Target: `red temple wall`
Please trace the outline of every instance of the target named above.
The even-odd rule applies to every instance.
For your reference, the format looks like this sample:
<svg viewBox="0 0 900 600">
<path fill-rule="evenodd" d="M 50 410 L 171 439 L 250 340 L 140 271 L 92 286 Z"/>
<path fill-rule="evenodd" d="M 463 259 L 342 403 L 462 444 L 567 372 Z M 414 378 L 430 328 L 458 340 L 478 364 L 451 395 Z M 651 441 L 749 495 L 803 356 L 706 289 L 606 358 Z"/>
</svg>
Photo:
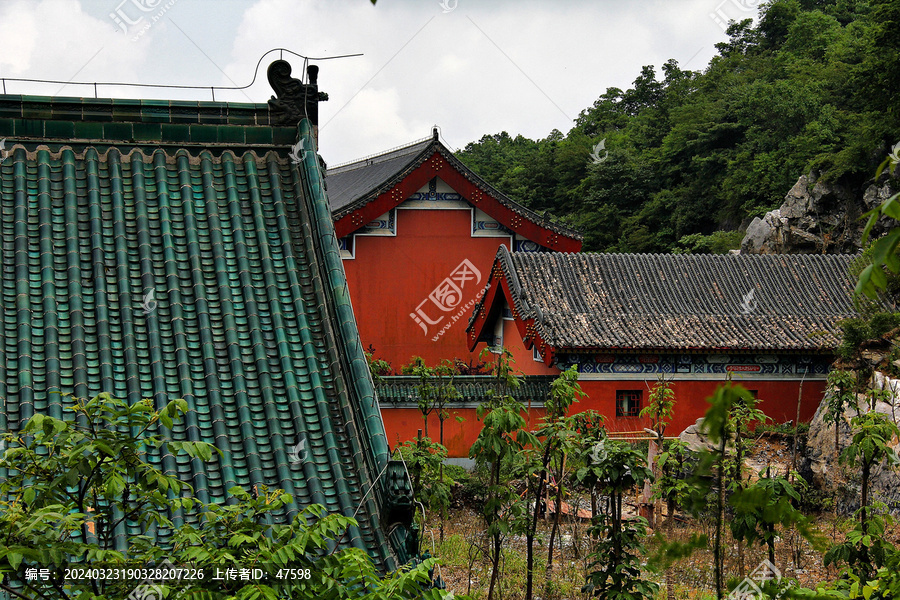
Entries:
<svg viewBox="0 0 900 600">
<path fill-rule="evenodd" d="M 452 458 L 465 458 L 469 456 L 469 450 L 477 438 L 482 428 L 482 423 L 477 419 L 476 408 L 458 408 L 449 410 L 450 416 L 444 423 L 444 444 L 448 451 L 448 456 Z M 416 439 L 419 430 L 424 430 L 424 420 L 421 412 L 414 408 L 392 408 L 388 405 L 382 405 L 382 414 L 389 444 L 392 450 L 404 441 Z M 428 425 L 428 435 L 434 441 L 439 441 L 439 420 L 435 414 L 430 414 Z M 528 426 L 534 428 L 540 424 L 539 420 L 545 413 L 544 408 L 535 408 L 530 411 Z M 457 417 L 461 417 L 463 422 L 457 421 Z"/>
<path fill-rule="evenodd" d="M 472 211 L 467 209 L 401 209 L 397 211 L 396 236 L 355 236 L 355 258 L 343 260 L 353 307 L 364 349 L 375 346 L 375 357 L 389 361 L 396 373 L 415 356 L 422 356 L 428 365 L 434 365 L 447 358 L 460 358 L 467 362 L 477 360 L 478 354 L 467 350 L 465 330 L 476 300 L 484 290 L 498 247 L 501 243 L 510 246 L 509 237 L 472 237 Z M 466 259 L 479 271 L 480 279 L 466 280 L 460 299 L 450 298 L 445 306 L 454 305 L 451 311 L 440 310 L 428 296 L 462 264 Z M 410 316 L 419 307 L 436 324 L 424 323 L 427 332 Z"/>
<path fill-rule="evenodd" d="M 606 416 L 606 426 L 609 431 L 640 431 L 651 424 L 648 418 L 615 418 L 615 399 L 617 390 L 643 389 L 646 404 L 647 384 L 652 386 L 656 379 L 645 382 L 637 380 L 582 380 L 578 382 L 587 396 L 571 406 L 570 415 L 592 409 Z M 707 380 L 675 380 L 672 385 L 676 401 L 673 418 L 666 432 L 666 436 L 675 436 L 704 415 L 709 406 L 706 400 L 722 382 Z M 748 389 L 755 390 L 761 402 L 758 406 L 776 423 L 782 423 L 795 419 L 800 381 L 751 380 L 738 382 Z M 450 417 L 444 422 L 444 440 L 450 457 L 467 457 L 469 449 L 478 436 L 482 425 L 476 418 L 475 408 L 450 409 Z M 382 413 L 389 443 L 393 449 L 399 442 L 415 439 L 419 429 L 424 430 L 424 419 L 416 408 L 392 408 L 388 405 L 382 405 Z M 801 421 L 810 421 L 825 392 L 825 380 L 806 380 L 803 384 L 803 397 L 801 405 Z M 429 436 L 436 442 L 439 438 L 439 420 L 433 413 L 429 418 Z M 530 423 L 537 425 L 545 412 L 543 408 L 532 408 Z M 456 416 L 464 418 L 462 422 L 457 421 Z"/>
<path fill-rule="evenodd" d="M 556 375 L 560 372 L 558 368 L 554 367 L 549 367 L 542 362 L 535 361 L 533 357 L 533 351 L 525 348 L 524 343 L 514 320 L 503 319 L 503 344 L 510 351 L 515 362 L 515 367 L 526 375 Z"/>
<path fill-rule="evenodd" d="M 654 386 L 656 378 L 648 380 L 579 380 L 582 389 L 588 396 L 573 406 L 571 413 L 592 409 L 607 416 L 606 426 L 609 431 L 638 431 L 650 426 L 649 418 L 615 417 L 616 391 L 642 389 L 644 398 L 643 407 L 647 404 L 648 386 Z M 679 380 L 672 381 L 672 389 L 676 395 L 673 418 L 665 434 L 669 436 L 676 436 L 699 418 L 703 417 L 710 405 L 707 400 L 724 381 L 718 380 Z M 796 418 L 800 380 L 749 380 L 735 381 L 750 390 L 756 391 L 760 402 L 757 406 L 776 423 L 783 423 Z M 822 379 L 808 380 L 803 382 L 803 392 L 800 415 L 801 421 L 810 421 L 824 394 L 826 382 Z"/>
<path fill-rule="evenodd" d="M 616 377 L 609 375 L 581 374 L 578 382 L 586 396 L 572 406 L 570 412 L 575 413 L 593 409 L 606 416 L 606 426 L 609 431 L 639 431 L 650 425 L 649 419 L 636 417 L 615 417 L 616 390 L 643 390 L 642 406 L 646 406 L 649 388 L 656 382 L 656 374 L 648 375 L 646 379 L 638 379 L 633 376 Z M 676 402 L 673 418 L 666 432 L 668 436 L 675 436 L 704 415 L 709 407 L 707 400 L 724 381 L 724 376 L 713 378 L 706 374 L 699 374 L 692 378 L 687 374 L 678 374 L 672 384 Z M 735 373 L 734 381 L 755 392 L 760 401 L 759 407 L 776 423 L 783 423 L 796 418 L 801 382 L 799 377 L 771 378 Z M 458 424 L 453 416 L 445 422 L 445 440 L 450 457 L 466 457 L 481 428 L 481 424 L 475 417 L 475 408 L 454 410 L 466 420 Z M 512 352 L 517 369 L 528 375 L 558 374 L 560 369 L 534 361 L 532 351 L 526 350 L 514 320 L 504 320 L 504 345 Z M 422 416 L 416 409 L 395 409 L 383 407 L 382 413 L 391 445 L 396 446 L 398 434 L 401 440 L 414 439 L 418 430 L 424 428 Z M 810 421 L 824 394 L 826 383 L 823 375 L 816 375 L 803 380 L 800 421 Z M 437 439 L 437 418 L 433 416 L 429 422 L 429 431 L 433 439 Z M 543 409 L 532 409 L 532 420 L 544 415 Z"/>
</svg>

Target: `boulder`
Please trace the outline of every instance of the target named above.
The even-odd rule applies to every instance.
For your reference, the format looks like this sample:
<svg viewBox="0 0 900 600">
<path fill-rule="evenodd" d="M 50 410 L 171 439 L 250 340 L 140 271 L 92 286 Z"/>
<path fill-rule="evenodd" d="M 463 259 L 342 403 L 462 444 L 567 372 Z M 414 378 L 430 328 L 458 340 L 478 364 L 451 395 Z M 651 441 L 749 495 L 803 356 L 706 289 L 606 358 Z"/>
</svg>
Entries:
<svg viewBox="0 0 900 600">
<path fill-rule="evenodd" d="M 860 249 L 862 233 L 865 226 L 865 219 L 860 219 L 863 213 L 879 205 L 900 189 L 896 178 L 884 177 L 880 184 L 873 183 L 864 189 L 861 193 L 838 183 L 823 181 L 815 171 L 801 177 L 788 193 L 781 207 L 753 220 L 749 225 L 741 245 L 741 253 L 762 254 L 797 253 L 803 254 L 818 253 L 855 253 Z M 873 230 L 872 235 L 876 237 L 885 232 L 890 225 L 888 219 L 882 219 Z"/>
<path fill-rule="evenodd" d="M 679 440 L 686 444 L 691 451 L 698 452 L 703 450 L 714 451 L 717 449 L 715 445 L 711 443 L 707 435 L 701 431 L 702 425 L 704 420 L 701 416 L 694 424 L 688 426 L 679 436 Z"/>
</svg>

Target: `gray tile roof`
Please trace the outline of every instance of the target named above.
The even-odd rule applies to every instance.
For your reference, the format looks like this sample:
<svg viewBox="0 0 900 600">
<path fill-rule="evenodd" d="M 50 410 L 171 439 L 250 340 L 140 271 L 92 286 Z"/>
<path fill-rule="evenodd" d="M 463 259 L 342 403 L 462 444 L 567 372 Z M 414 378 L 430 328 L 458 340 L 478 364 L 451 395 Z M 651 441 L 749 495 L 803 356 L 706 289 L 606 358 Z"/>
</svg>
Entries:
<svg viewBox="0 0 900 600">
<path fill-rule="evenodd" d="M 336 221 L 362 207 L 393 187 L 416 169 L 436 152 L 441 154 L 452 166 L 466 178 L 503 205 L 522 217 L 560 235 L 579 240 L 584 239 L 582 234 L 531 210 L 517 203 L 489 184 L 461 162 L 452 152 L 437 139 L 433 137 L 415 142 L 407 146 L 353 162 L 327 169 L 326 178 L 327 191 L 334 219 Z"/>
<path fill-rule="evenodd" d="M 328 196 L 333 213 L 338 213 L 361 198 L 365 197 L 367 193 L 377 189 L 392 178 L 431 145 L 432 139 L 428 139 L 379 155 L 333 168 L 327 169 Z"/>
<path fill-rule="evenodd" d="M 663 255 L 528 253 L 509 253 L 504 246 L 499 251 L 489 285 L 496 286 L 499 272 L 509 285 L 516 317 L 527 321 L 536 335 L 559 352 L 563 349 L 666 349 L 830 350 L 839 343 L 838 321 L 856 315 L 852 300 L 853 284 L 847 270 L 855 255 Z M 492 328 L 481 323 L 485 307 L 478 305 L 469 327 L 485 342 Z"/>
</svg>

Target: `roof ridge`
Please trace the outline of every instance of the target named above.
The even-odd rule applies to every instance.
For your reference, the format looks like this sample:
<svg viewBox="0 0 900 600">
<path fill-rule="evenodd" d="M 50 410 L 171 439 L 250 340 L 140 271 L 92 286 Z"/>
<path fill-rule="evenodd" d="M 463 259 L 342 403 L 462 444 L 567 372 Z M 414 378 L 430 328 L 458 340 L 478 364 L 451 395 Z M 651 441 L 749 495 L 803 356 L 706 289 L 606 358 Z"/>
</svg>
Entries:
<svg viewBox="0 0 900 600">
<path fill-rule="evenodd" d="M 344 172 L 352 170 L 356 168 L 375 164 L 375 159 L 379 159 L 387 160 L 390 158 L 395 158 L 402 155 L 399 151 L 409 149 L 427 142 L 433 141 L 433 137 L 429 136 L 404 145 L 394 147 L 384 151 L 368 155 L 332 166 L 328 168 L 329 174 L 333 174 L 339 171 Z"/>
</svg>

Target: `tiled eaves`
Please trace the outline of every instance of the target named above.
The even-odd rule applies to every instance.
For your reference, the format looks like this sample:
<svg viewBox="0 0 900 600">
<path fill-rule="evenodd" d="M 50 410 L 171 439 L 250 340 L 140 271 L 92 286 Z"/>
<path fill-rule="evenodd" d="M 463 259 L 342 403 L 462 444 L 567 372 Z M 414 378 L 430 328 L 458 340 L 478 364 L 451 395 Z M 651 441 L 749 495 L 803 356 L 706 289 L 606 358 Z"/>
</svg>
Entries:
<svg viewBox="0 0 900 600">
<path fill-rule="evenodd" d="M 151 462 L 193 483 L 201 500 L 223 502 L 232 485 L 280 487 L 295 495 L 292 511 L 316 501 L 331 510 L 351 514 L 359 507 L 360 526 L 349 533 L 344 543 L 367 549 L 386 568 L 391 560 L 374 504 L 362 496 L 376 478 L 371 463 L 380 455 L 369 448 L 378 425 L 368 413 L 354 413 L 336 354 L 334 327 L 347 327 L 328 313 L 323 281 L 336 288 L 343 273 L 322 263 L 323 250 L 306 239 L 312 226 L 297 168 L 283 152 L 212 152 L 194 147 L 150 151 L 140 148 L 41 148 L 13 144 L 0 169 L 0 428 L 16 428 L 38 410 L 61 417 L 66 406 L 52 391 L 69 391 L 84 398 L 105 390 L 134 402 L 149 396 L 158 407 L 174 397 L 184 397 L 193 410 L 172 432 L 175 439 L 198 439 L 214 443 L 225 455 L 209 463 L 151 453 Z M 288 455 L 302 432 L 309 441 L 310 458 L 298 465 Z M 146 292 L 155 290 L 153 311 L 144 312 Z M 328 214 L 323 195 L 314 206 Z"/>
<path fill-rule="evenodd" d="M 415 406 L 419 397 L 418 388 L 422 383 L 417 376 L 385 376 L 375 385 L 381 403 L 386 406 Z M 457 376 L 453 378 L 452 385 L 460 396 L 448 403 L 448 407 L 474 406 L 486 400 L 490 390 L 496 389 L 497 381 L 493 376 L 483 375 L 481 376 Z M 511 396 L 524 403 L 541 407 L 548 397 L 553 376 L 525 376 L 518 387 L 510 391 Z"/>
<path fill-rule="evenodd" d="M 410 160 L 407 164 L 388 178 L 381 181 L 355 199 L 334 212 L 334 220 L 337 221 L 371 202 L 395 186 L 429 159 L 437 152 L 448 161 L 450 165 L 464 176 L 467 180 L 516 214 L 555 233 L 577 240 L 583 240 L 583 234 L 543 215 L 537 213 L 515 202 L 481 178 L 458 159 L 440 141 L 434 140 L 417 154 L 409 154 Z M 353 165 L 352 169 L 363 169 L 366 165 Z M 351 165 L 344 165 L 343 170 L 351 170 Z"/>
<path fill-rule="evenodd" d="M 343 376 L 335 379 L 332 393 L 342 399 L 345 433 L 352 435 L 357 445 L 341 450 L 345 452 L 352 451 L 360 484 L 349 487 L 350 496 L 358 508 L 366 507 L 367 522 L 375 543 L 368 542 L 370 554 L 377 549 L 379 562 L 387 570 L 394 570 L 400 566 L 396 558 L 405 556 L 404 541 L 385 536 L 388 502 L 392 493 L 388 486 L 391 470 L 390 451 L 370 372 L 360 340 L 350 301 L 350 296 L 324 186 L 324 182 L 317 153 L 311 150 L 303 155 L 298 183 L 309 216 L 303 220 L 308 225 L 297 231 L 294 240 L 305 242 L 318 258 L 319 273 L 312 281 L 320 295 L 328 300 L 320 308 L 331 324 L 325 350 L 329 356 L 335 372 L 340 371 Z M 299 131 L 306 148 L 315 148 L 311 123 L 305 119 L 299 123 Z M 396 473 L 392 480 L 403 479 L 403 490 L 412 490 L 404 469 L 402 476 Z M 357 515 L 361 523 L 366 519 L 362 513 Z"/>
<path fill-rule="evenodd" d="M 510 291 L 515 314 L 533 327 L 534 335 L 554 348 L 554 352 L 596 350 L 628 351 L 674 349 L 681 351 L 833 351 L 841 338 L 837 322 L 857 315 L 852 300 L 853 286 L 847 271 L 854 255 L 666 255 L 509 253 L 499 250 L 495 265 Z M 746 303 L 750 290 L 755 292 Z"/>
</svg>

